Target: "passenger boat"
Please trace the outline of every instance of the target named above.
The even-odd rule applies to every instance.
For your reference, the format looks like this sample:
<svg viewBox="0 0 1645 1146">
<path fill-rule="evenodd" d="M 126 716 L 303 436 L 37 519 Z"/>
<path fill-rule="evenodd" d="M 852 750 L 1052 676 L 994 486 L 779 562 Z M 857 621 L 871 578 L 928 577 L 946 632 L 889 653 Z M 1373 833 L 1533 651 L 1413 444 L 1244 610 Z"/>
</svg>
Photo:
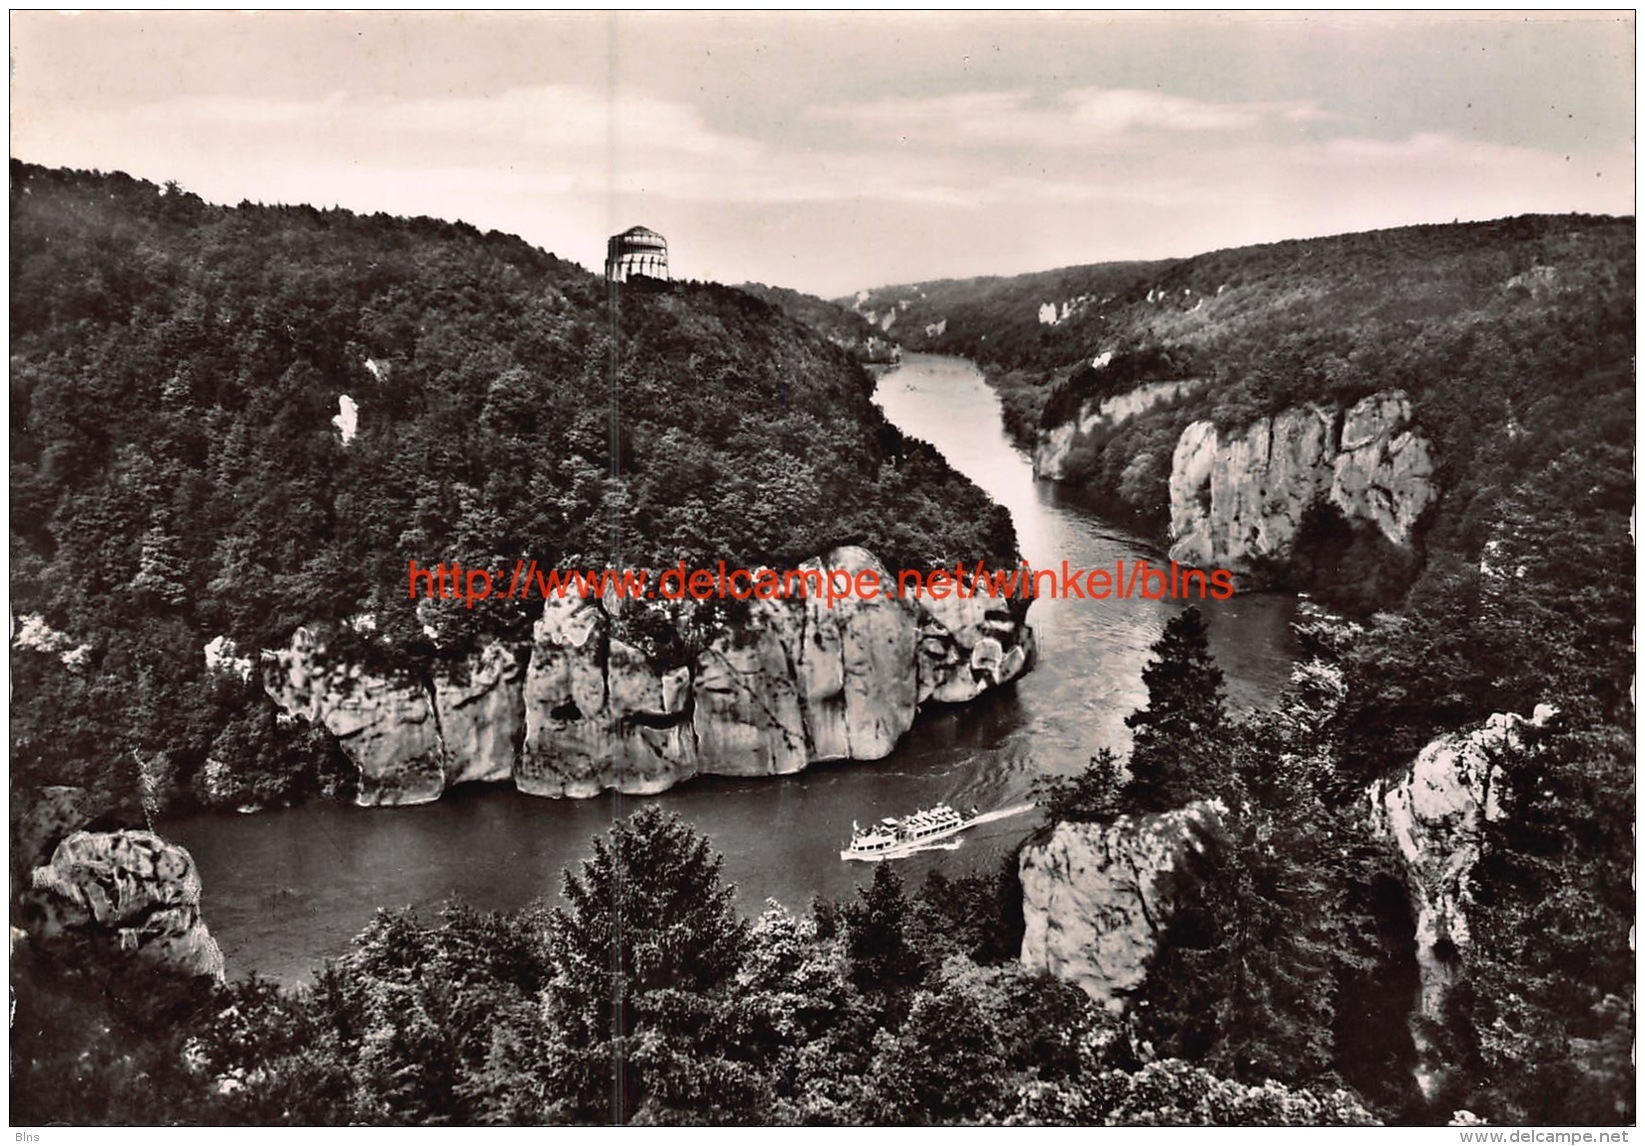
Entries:
<svg viewBox="0 0 1645 1146">
<path fill-rule="evenodd" d="M 971 826 L 979 820 L 975 808 L 967 818 L 945 803 L 899 818 L 885 818 L 865 828 L 853 823 L 853 834 L 850 844 L 839 853 L 842 860 L 876 861 L 909 855 L 926 845 L 953 835 Z"/>
</svg>

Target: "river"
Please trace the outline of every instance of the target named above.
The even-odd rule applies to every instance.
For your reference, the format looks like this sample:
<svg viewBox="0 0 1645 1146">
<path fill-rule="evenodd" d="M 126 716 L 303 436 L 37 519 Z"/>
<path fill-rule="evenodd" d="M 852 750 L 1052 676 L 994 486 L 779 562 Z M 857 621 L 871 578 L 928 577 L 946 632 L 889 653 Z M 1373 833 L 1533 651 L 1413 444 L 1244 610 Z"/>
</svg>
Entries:
<svg viewBox="0 0 1645 1146">
<path fill-rule="evenodd" d="M 510 909 L 558 892 L 561 870 L 580 860 L 613 817 L 654 801 L 679 814 L 712 839 L 745 912 L 756 913 L 767 898 L 802 911 L 816 894 L 843 899 L 870 876 L 870 867 L 838 860 L 854 821 L 904 813 L 945 799 L 958 807 L 1001 808 L 1028 800 L 1036 776 L 1078 772 L 1098 747 L 1128 744 L 1123 718 L 1146 698 L 1140 677 L 1151 644 L 1179 605 L 1161 601 L 1041 599 L 1029 611 L 1041 652 L 1037 669 L 1017 684 L 968 706 L 923 713 L 901 745 L 886 761 L 825 763 L 790 778 L 692 780 L 660 796 L 564 800 L 524 797 L 505 785 L 463 786 L 434 804 L 405 808 L 361 809 L 321 803 L 245 816 L 201 815 L 169 820 L 161 830 L 190 849 L 202 872 L 204 916 L 236 977 L 255 971 L 287 983 L 307 978 L 319 961 L 344 952 L 378 907 L 415 905 L 429 917 L 451 895 L 486 909 Z M 1034 481 L 1029 463 L 1002 432 L 997 399 L 974 366 L 960 359 L 910 354 L 901 367 L 881 377 L 876 397 L 893 423 L 936 446 L 954 465 L 1012 511 L 1024 556 L 1035 566 L 1111 567 L 1121 559 L 1165 560 L 1158 545 L 1110 524 L 1077 492 Z M 1295 602 L 1282 595 L 1240 595 L 1225 603 L 1207 602 L 1213 649 L 1237 708 L 1268 704 L 1286 680 L 1294 650 L 1290 626 Z M 917 884 L 934 867 L 953 875 L 996 864 L 1038 821 L 1030 813 L 969 830 L 961 847 L 897 861 L 906 880 Z"/>
</svg>

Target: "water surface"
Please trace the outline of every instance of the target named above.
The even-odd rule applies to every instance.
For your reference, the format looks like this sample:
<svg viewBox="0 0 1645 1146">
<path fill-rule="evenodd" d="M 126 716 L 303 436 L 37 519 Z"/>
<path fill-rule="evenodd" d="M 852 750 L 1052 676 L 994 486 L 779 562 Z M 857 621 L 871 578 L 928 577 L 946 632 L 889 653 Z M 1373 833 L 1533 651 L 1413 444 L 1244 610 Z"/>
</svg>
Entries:
<svg viewBox="0 0 1645 1146">
<path fill-rule="evenodd" d="M 579 861 L 614 816 L 657 801 L 712 837 L 745 911 L 756 912 L 768 897 L 802 911 L 815 895 L 844 898 L 872 874 L 867 866 L 838 860 L 854 821 L 904 813 L 940 801 L 986 810 L 1022 803 L 1038 775 L 1076 773 L 1099 747 L 1128 745 L 1123 718 L 1147 697 L 1139 677 L 1151 644 L 1180 605 L 1169 601 L 1041 599 L 1029 611 L 1041 647 L 1038 668 L 1018 683 L 969 705 L 925 712 L 893 755 L 880 762 L 827 762 L 791 778 L 694 779 L 658 797 L 555 800 L 523 796 L 502 785 L 459 787 L 437 803 L 409 808 L 361 809 L 319 803 L 256 815 L 179 817 L 162 828 L 194 853 L 204 882 L 203 912 L 236 977 L 254 971 L 288 981 L 301 979 L 325 957 L 342 953 L 379 906 L 433 908 L 452 895 L 487 909 L 510 909 L 558 891 L 560 870 Z M 1108 523 L 1087 496 L 1033 479 L 1029 463 L 1003 434 L 996 397 L 970 362 L 911 354 L 902 366 L 880 378 L 877 398 L 892 422 L 927 441 L 1013 513 L 1023 554 L 1035 567 L 1111 567 L 1120 560 L 1165 561 L 1157 544 Z M 1235 706 L 1269 704 L 1289 674 L 1294 601 L 1281 595 L 1250 595 L 1205 605 L 1212 619 L 1212 644 Z M 954 875 L 996 863 L 1037 821 L 1025 815 L 967 831 L 962 848 L 897 860 L 904 878 L 915 883 L 934 867 Z"/>
</svg>

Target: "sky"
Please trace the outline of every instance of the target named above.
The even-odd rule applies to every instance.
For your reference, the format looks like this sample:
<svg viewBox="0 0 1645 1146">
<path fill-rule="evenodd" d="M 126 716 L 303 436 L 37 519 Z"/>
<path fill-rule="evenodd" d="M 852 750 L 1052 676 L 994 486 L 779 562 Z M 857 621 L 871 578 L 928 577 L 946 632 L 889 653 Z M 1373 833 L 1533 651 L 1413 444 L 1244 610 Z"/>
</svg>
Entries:
<svg viewBox="0 0 1645 1146">
<path fill-rule="evenodd" d="M 1634 13 L 1282 13 L 1238 14 L 764 13 L 11 13 L 10 139 L 14 159 L 173 181 L 213 202 L 300 203 L 449 218 L 511 233 L 595 270 L 608 234 L 641 223 L 667 236 L 675 277 L 784 285 L 830 297 L 885 284 L 1194 253 L 1263 241 L 1532 212 L 1634 213 Z"/>
</svg>

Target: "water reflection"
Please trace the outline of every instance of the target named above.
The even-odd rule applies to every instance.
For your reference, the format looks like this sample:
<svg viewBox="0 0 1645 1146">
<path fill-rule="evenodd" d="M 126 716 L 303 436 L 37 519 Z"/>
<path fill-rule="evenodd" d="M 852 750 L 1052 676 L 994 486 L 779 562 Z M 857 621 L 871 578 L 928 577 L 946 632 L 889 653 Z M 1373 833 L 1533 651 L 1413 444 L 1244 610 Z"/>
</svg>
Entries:
<svg viewBox="0 0 1645 1146">
<path fill-rule="evenodd" d="M 900 814 L 944 799 L 960 807 L 998 808 L 1026 800 L 1037 775 L 1075 773 L 1099 746 L 1126 747 L 1125 715 L 1146 699 L 1140 676 L 1150 645 L 1179 605 L 1166 601 L 1044 599 L 1030 609 L 1041 652 L 1038 669 L 1019 683 L 969 706 L 925 712 L 894 755 L 882 762 L 824 764 L 787 779 L 695 780 L 659 797 L 560 801 L 521 796 L 504 786 L 469 786 L 434 804 L 411 808 L 364 810 L 318 804 L 255 816 L 178 818 L 163 829 L 191 849 L 203 872 L 205 916 L 236 976 L 255 970 L 287 981 L 302 978 L 318 960 L 343 951 L 377 906 L 430 908 L 451 895 L 490 910 L 511 908 L 558 890 L 560 869 L 575 864 L 610 820 L 654 799 L 711 836 L 745 911 L 756 912 L 768 897 L 802 910 L 815 894 L 842 898 L 869 875 L 869 867 L 838 860 L 853 821 Z M 1102 521 L 1099 507 L 1080 493 L 1033 481 L 1030 464 L 1003 436 L 996 399 L 973 366 L 961 360 L 913 355 L 881 380 L 878 398 L 892 422 L 926 440 L 1012 512 L 1024 554 L 1035 566 L 1093 568 L 1135 558 L 1164 561 L 1159 547 Z M 1292 599 L 1258 594 L 1210 604 L 1213 647 L 1236 706 L 1271 702 L 1290 669 Z M 898 860 L 901 873 L 913 883 L 937 866 L 953 874 L 996 863 L 1035 823 L 1024 816 L 966 832 L 962 848 Z"/>
</svg>

